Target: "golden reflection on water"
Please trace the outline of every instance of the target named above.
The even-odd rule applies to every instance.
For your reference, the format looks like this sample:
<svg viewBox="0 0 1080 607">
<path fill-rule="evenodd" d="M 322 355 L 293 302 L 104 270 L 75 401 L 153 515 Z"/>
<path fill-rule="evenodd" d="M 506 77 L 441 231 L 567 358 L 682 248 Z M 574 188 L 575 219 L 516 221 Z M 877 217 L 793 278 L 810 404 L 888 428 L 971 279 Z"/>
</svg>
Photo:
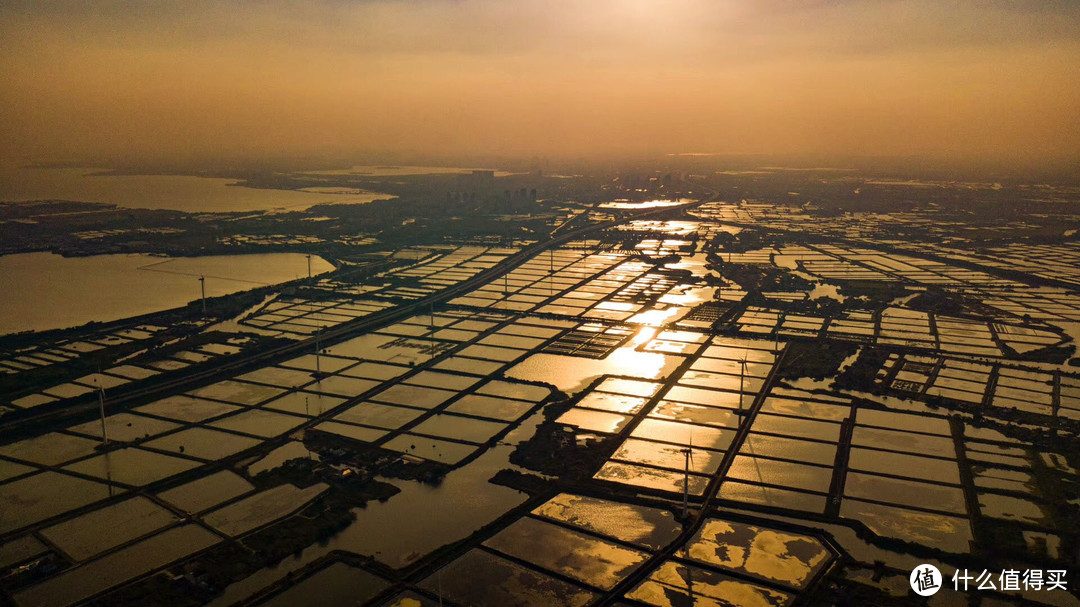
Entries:
<svg viewBox="0 0 1080 607">
<path fill-rule="evenodd" d="M 767 607 L 788 604 L 793 597 L 789 594 L 737 580 L 705 570 L 668 561 L 663 564 L 644 582 L 627 595 L 636 600 L 661 607 L 679 607 L 690 604 L 699 605 L 743 607 Z"/>
<path fill-rule="evenodd" d="M 636 347 L 647 342 L 655 336 L 657 331 L 656 329 L 647 327 L 641 329 L 629 342 L 631 347 Z"/>
<path fill-rule="evenodd" d="M 665 323 L 675 314 L 683 310 L 683 308 L 675 307 L 670 307 L 666 309 L 651 309 L 635 315 L 627 321 L 631 323 L 653 326 L 659 326 Z"/>
<path fill-rule="evenodd" d="M 605 541 L 538 519 L 525 516 L 485 542 L 485 546 L 603 589 L 610 589 L 648 558 L 648 553 Z"/>
<path fill-rule="evenodd" d="M 970 543 L 973 539 L 970 522 L 964 518 L 915 511 L 904 508 L 887 506 L 851 499 L 843 499 L 840 516 L 861 521 L 874 533 L 880 536 L 895 538 L 953 552 L 962 552 L 970 550 Z"/>
<path fill-rule="evenodd" d="M 656 335 L 658 329 L 651 327 L 642 327 L 625 346 L 617 349 L 604 359 L 595 359 L 543 353 L 532 355 L 506 372 L 506 376 L 527 381 L 537 381 L 549 383 L 564 391 L 578 392 L 594 379 L 606 374 L 636 377 L 643 379 L 663 379 L 684 359 L 678 356 L 668 356 L 660 353 L 635 351 L 637 347 L 647 342 Z"/>
<path fill-rule="evenodd" d="M 716 287 L 693 287 L 689 285 L 681 285 L 676 287 L 658 299 L 659 303 L 681 306 L 690 306 L 707 301 L 713 301 L 716 290 Z"/>
<path fill-rule="evenodd" d="M 653 326 L 659 326 L 679 320 L 688 313 L 693 306 L 699 303 L 712 300 L 716 290 L 716 287 L 694 287 L 690 285 L 680 285 L 673 288 L 659 299 L 658 303 L 668 306 L 662 309 L 656 308 L 642 311 L 629 318 L 626 322 Z"/>
<path fill-rule="evenodd" d="M 814 550 L 806 560 L 791 552 L 792 544 L 812 541 L 807 539 L 772 531 L 763 531 L 755 538 L 745 565 L 747 571 L 770 579 L 786 581 L 795 585 L 800 586 L 809 580 L 818 564 L 826 558 L 827 554 L 824 550 Z"/>
<path fill-rule="evenodd" d="M 659 379 L 668 357 L 656 353 L 636 351 L 636 348 L 646 343 L 656 335 L 658 329 L 651 327 L 643 327 L 624 347 L 616 349 L 603 362 L 618 369 L 610 373 L 633 376 L 648 379 Z"/>
<path fill-rule="evenodd" d="M 755 576 L 788 584 L 794 587 L 801 587 L 811 578 L 814 572 L 830 555 L 814 538 L 732 523 L 713 519 L 705 524 L 695 540 L 687 547 L 688 557 L 699 561 L 736 570 L 740 569 Z"/>
<path fill-rule="evenodd" d="M 680 199 L 676 200 L 655 200 L 640 202 L 634 202 L 623 200 L 602 203 L 599 208 L 630 209 L 643 209 L 664 207 L 671 206 L 675 206 L 687 202 L 687 199 Z"/>
<path fill-rule="evenodd" d="M 534 510 L 534 514 L 550 518 L 628 542 L 658 550 L 676 538 L 681 528 L 670 511 L 602 500 L 596 498 L 566 494 L 561 494 Z"/>
</svg>

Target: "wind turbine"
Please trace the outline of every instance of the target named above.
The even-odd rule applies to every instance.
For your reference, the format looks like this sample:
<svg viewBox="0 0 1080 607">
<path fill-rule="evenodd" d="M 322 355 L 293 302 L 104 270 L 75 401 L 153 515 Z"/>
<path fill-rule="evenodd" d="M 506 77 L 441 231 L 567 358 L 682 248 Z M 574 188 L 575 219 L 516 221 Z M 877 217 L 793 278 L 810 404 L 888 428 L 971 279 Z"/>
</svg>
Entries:
<svg viewBox="0 0 1080 607">
<path fill-rule="evenodd" d="M 199 278 L 201 289 L 201 306 L 202 316 L 205 317 L 206 315 L 206 306 L 205 283 L 205 276 L 200 276 Z"/>
<path fill-rule="evenodd" d="M 549 297 L 551 297 L 553 290 L 553 280 L 554 276 L 553 263 L 553 248 L 549 248 L 549 268 L 548 285 Z"/>
<path fill-rule="evenodd" d="M 310 418 L 310 412 L 309 397 L 305 395 L 305 414 Z M 311 459 L 311 450 L 307 442 L 301 439 L 301 444 L 304 446 L 308 453 L 308 458 Z"/>
<path fill-rule="evenodd" d="M 690 468 L 693 463 L 692 446 L 692 431 L 691 429 L 689 440 L 689 445 L 681 450 L 685 457 L 684 483 L 683 500 L 683 517 L 684 519 L 688 518 L 688 500 L 689 480 Z"/>
<path fill-rule="evenodd" d="M 316 373 L 317 377 L 321 379 L 322 376 L 321 371 L 320 354 L 321 350 L 320 343 L 320 336 L 322 325 L 316 328 L 315 335 L 315 347 L 316 369 Z"/>
<path fill-rule="evenodd" d="M 103 446 L 108 446 L 109 441 L 107 431 L 104 396 L 104 387 L 102 386 L 99 378 L 97 379 L 99 396 L 99 405 L 101 420 L 101 425 L 103 442 Z"/>
<path fill-rule="evenodd" d="M 746 365 L 746 361 L 747 353 L 744 349 L 744 354 L 741 361 L 740 372 L 740 386 L 739 397 L 740 403 L 739 408 L 741 411 L 743 402 L 743 394 L 745 381 Z"/>
</svg>

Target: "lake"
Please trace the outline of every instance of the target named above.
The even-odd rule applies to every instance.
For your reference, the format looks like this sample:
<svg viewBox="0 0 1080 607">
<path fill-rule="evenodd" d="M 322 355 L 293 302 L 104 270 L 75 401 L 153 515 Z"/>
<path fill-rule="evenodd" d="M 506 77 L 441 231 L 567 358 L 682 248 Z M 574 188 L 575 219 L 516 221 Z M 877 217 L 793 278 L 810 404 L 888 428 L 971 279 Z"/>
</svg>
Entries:
<svg viewBox="0 0 1080 607">
<path fill-rule="evenodd" d="M 282 253 L 174 258 L 137 254 L 67 258 L 50 253 L 27 253 L 0 256 L 0 335 L 29 330 L 40 331 L 78 326 L 93 321 L 111 321 L 182 306 L 200 297 L 199 276 L 206 276 L 206 296 L 214 297 L 308 276 L 306 255 L 295 253 Z M 333 265 L 318 257 L 312 257 L 312 274 L 320 274 L 333 269 Z"/>
<path fill-rule="evenodd" d="M 317 189 L 308 191 L 251 188 L 234 185 L 237 180 L 231 179 L 176 175 L 104 175 L 102 169 L 84 168 L 29 168 L 1 167 L 0 172 L 0 201 L 50 200 L 55 199 L 116 204 L 122 207 L 150 209 L 166 209 L 190 212 L 241 212 L 275 210 L 302 210 L 314 205 L 327 203 L 360 204 L 393 197 L 389 195 L 346 188 Z"/>
</svg>

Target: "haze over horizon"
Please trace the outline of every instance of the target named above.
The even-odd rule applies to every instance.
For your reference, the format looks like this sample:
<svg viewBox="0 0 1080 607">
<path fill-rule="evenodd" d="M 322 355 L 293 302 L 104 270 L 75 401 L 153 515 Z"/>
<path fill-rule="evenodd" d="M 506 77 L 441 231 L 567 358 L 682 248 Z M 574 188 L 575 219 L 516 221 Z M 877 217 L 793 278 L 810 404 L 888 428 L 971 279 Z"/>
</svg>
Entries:
<svg viewBox="0 0 1080 607">
<path fill-rule="evenodd" d="M 679 153 L 916 156 L 1035 166 L 1080 161 L 1080 78 L 1080 4 L 1066 1 L 943 2 L 674 0 L 515 2 L 396 0 L 352 2 L 329 0 L 242 5 L 205 2 L 10 2 L 0 5 L 0 35 L 6 42 L 0 66 L 0 164 L 94 158 L 159 161 L 369 153 L 436 155 L 610 155 Z"/>
</svg>

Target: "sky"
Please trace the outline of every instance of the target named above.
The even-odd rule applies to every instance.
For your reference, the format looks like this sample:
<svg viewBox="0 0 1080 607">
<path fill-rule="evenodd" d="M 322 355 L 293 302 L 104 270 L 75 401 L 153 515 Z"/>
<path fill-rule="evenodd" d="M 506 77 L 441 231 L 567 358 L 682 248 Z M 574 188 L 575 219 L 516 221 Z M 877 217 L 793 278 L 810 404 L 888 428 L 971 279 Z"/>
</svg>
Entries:
<svg viewBox="0 0 1080 607">
<path fill-rule="evenodd" d="M 229 2 L 3 0 L 0 13 L 0 163 L 111 160 L 229 159 L 369 153 L 575 157 L 678 153 L 913 156 L 1037 164 L 1080 162 L 1080 2 L 1069 0 L 339 0 Z"/>
</svg>

